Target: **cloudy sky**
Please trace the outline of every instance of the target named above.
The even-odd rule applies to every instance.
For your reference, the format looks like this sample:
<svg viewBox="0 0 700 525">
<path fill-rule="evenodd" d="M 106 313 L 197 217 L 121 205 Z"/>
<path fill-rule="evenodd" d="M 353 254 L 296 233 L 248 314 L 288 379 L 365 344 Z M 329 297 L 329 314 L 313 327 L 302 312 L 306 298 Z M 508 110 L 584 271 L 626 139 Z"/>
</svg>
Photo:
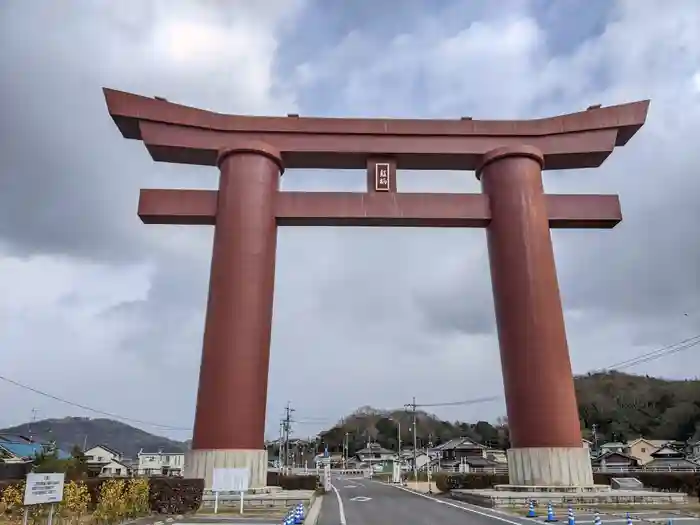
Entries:
<svg viewBox="0 0 700 525">
<path fill-rule="evenodd" d="M 573 365 L 578 373 L 602 367 L 700 333 L 700 243 L 696 239 L 700 217 L 700 148 L 700 4 L 695 0 L 500 0 L 402 0 L 335 2 L 324 0 L 75 1 L 5 0 L 0 5 L 0 371 L 5 377 L 97 409 L 173 428 L 142 427 L 180 439 L 188 438 L 193 419 L 213 229 L 206 227 L 144 226 L 135 214 L 139 187 L 216 188 L 216 169 L 155 164 L 140 142 L 123 140 L 106 112 L 101 87 L 106 86 L 223 112 L 280 115 L 420 117 L 530 118 L 649 98 L 653 99 L 644 129 L 597 170 L 546 173 L 548 192 L 620 193 L 625 220 L 611 231 L 560 231 L 553 233 Z M 284 404 L 290 400 L 302 422 L 296 432 L 308 435 L 359 406 L 399 407 L 416 396 L 419 403 L 448 402 L 503 393 L 483 230 L 285 228 L 280 231 L 268 405 L 268 435 L 275 436 Z M 0 427 L 27 421 L 35 408 L 40 418 L 92 414 L 0 381 Z M 365 178 L 362 172 L 288 172 L 283 177 L 283 189 L 362 191 Z M 480 191 L 472 173 L 399 173 L 400 191 Z M 690 377 L 700 364 L 699 347 L 629 370 L 671 377 Z M 501 401 L 472 406 L 436 409 L 438 415 L 451 419 L 495 418 L 505 412 Z M 389 269 L 378 280 L 377 265 Z"/>
</svg>

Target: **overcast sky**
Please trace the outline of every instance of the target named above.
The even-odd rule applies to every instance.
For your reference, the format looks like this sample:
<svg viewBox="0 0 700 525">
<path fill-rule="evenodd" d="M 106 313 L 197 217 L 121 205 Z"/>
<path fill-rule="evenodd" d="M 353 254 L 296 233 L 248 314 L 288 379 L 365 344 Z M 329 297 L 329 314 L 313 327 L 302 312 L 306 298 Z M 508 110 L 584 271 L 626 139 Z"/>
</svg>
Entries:
<svg viewBox="0 0 700 525">
<path fill-rule="evenodd" d="M 183 430 L 142 426 L 147 430 L 186 440 L 193 420 L 213 229 L 208 227 L 146 226 L 135 216 L 139 187 L 216 188 L 217 169 L 153 163 L 141 142 L 124 140 L 107 114 L 101 89 L 105 86 L 223 112 L 272 115 L 423 117 L 528 118 L 652 98 L 648 121 L 638 135 L 597 170 L 546 173 L 548 192 L 620 193 L 625 222 L 610 231 L 557 231 L 553 235 L 574 370 L 582 373 L 700 333 L 700 205 L 700 3 L 696 0 L 530 0 L 377 0 L 97 1 L 4 0 L 0 12 L 0 375 L 104 411 Z M 400 407 L 415 395 L 419 403 L 447 402 L 503 393 L 484 232 L 480 230 L 286 228 L 280 230 L 267 417 L 269 436 L 274 437 L 285 402 L 291 401 L 300 420 L 318 422 L 296 426 L 298 434 L 309 435 L 360 406 Z M 0 381 L 0 427 L 28 421 L 36 408 L 40 418 L 92 414 Z M 362 191 L 365 181 L 362 172 L 288 172 L 283 177 L 283 189 Z M 480 191 L 472 173 L 399 173 L 401 191 Z M 678 378 L 697 375 L 700 347 L 629 370 Z M 493 419 L 504 414 L 503 402 L 435 410 L 444 419 Z"/>
</svg>

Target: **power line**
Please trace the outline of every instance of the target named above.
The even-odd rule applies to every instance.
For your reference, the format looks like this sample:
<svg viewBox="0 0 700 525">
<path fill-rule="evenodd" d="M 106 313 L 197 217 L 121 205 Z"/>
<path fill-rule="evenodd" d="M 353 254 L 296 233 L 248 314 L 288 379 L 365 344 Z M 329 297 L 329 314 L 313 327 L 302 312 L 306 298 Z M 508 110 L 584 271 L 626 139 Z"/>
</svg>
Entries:
<svg viewBox="0 0 700 525">
<path fill-rule="evenodd" d="M 640 355 L 614 364 L 601 370 L 621 370 L 645 363 L 673 354 L 686 350 L 700 344 L 700 334 L 683 340 Z"/>
<path fill-rule="evenodd" d="M 58 396 L 49 393 L 0 375 L 1 380 L 18 387 L 35 393 L 71 406 L 113 419 L 125 421 L 164 429 L 171 430 L 181 430 L 188 431 L 193 430 L 190 428 L 178 427 L 169 425 L 165 425 L 128 417 L 94 408 L 80 403 L 74 402 Z"/>
<path fill-rule="evenodd" d="M 476 404 L 498 400 L 502 396 L 489 396 L 487 397 L 476 398 L 468 400 L 449 402 L 439 403 L 419 404 L 415 404 L 415 397 L 414 402 L 406 406 L 421 407 L 437 407 L 458 406 L 462 406 Z"/>
<path fill-rule="evenodd" d="M 607 370 L 622 370 L 662 358 L 694 347 L 700 344 L 700 334 L 697 335 L 652 351 L 646 352 L 635 357 L 619 362 L 607 367 L 592 372 L 603 372 Z M 403 406 L 407 409 L 411 408 L 414 414 L 417 407 L 439 407 L 460 406 L 478 404 L 502 399 L 502 396 L 487 396 L 489 397 L 477 398 L 463 401 L 423 404 L 416 404 L 414 397 L 413 402 Z"/>
<path fill-rule="evenodd" d="M 192 428 L 161 424 L 129 417 L 95 408 L 57 396 L 4 376 L 0 375 L 0 380 L 17 387 L 74 407 L 96 414 L 108 417 L 112 419 L 173 431 L 191 431 Z M 692 337 L 683 340 L 617 363 L 601 369 L 593 371 L 600 372 L 608 370 L 622 370 L 675 354 L 700 345 L 700 333 Z M 469 405 L 498 400 L 502 396 L 489 396 L 469 400 L 439 403 L 421 404 L 415 406 L 426 407 L 444 407 Z M 301 424 L 321 424 L 333 418 L 320 418 L 316 421 L 310 417 L 296 423 Z"/>
</svg>

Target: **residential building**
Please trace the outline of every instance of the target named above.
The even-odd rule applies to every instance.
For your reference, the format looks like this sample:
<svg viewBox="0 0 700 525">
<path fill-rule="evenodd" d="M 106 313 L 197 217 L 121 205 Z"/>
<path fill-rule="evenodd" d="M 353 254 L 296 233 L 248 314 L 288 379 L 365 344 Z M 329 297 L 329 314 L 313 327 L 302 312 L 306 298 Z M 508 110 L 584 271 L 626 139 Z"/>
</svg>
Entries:
<svg viewBox="0 0 700 525">
<path fill-rule="evenodd" d="M 637 468 L 641 465 L 637 458 L 615 450 L 610 450 L 592 459 L 592 467 L 599 469 L 602 471 L 624 471 L 633 468 Z"/>
<path fill-rule="evenodd" d="M 434 449 L 438 454 L 437 462 L 440 470 L 456 470 L 461 472 L 476 471 L 493 470 L 501 468 L 507 464 L 507 460 L 503 451 L 496 449 L 492 449 L 480 444 L 469 438 L 465 437 L 459 437 L 451 440 L 438 446 Z"/>
<path fill-rule="evenodd" d="M 59 459 L 70 459 L 72 454 L 56 448 L 55 443 L 39 443 L 25 436 L 5 434 L 0 434 L 0 460 L 5 463 L 23 463 L 32 462 L 37 455 L 44 453 L 56 452 Z"/>
<path fill-rule="evenodd" d="M 615 452 L 625 454 L 626 443 L 618 442 L 607 442 L 600 445 L 599 450 L 599 455 L 602 455 L 608 452 Z"/>
<path fill-rule="evenodd" d="M 695 442 L 690 442 L 688 445 L 688 456 L 692 458 L 700 458 L 700 441 L 693 441 Z"/>
<path fill-rule="evenodd" d="M 640 465 L 646 465 L 654 459 L 652 454 L 661 448 L 665 442 L 661 442 L 657 440 L 651 440 L 639 437 L 639 438 L 628 442 L 624 450 L 624 453 L 630 456 L 637 458 L 639 461 Z"/>
<path fill-rule="evenodd" d="M 651 454 L 652 459 L 644 466 L 649 469 L 660 470 L 696 470 L 700 469 L 700 464 L 692 460 L 686 458 L 683 452 L 672 446 L 665 446 Z"/>
<path fill-rule="evenodd" d="M 97 445 L 90 448 L 84 452 L 85 459 L 90 473 L 95 476 L 107 477 L 114 476 L 130 476 L 132 473 L 132 469 L 126 466 L 124 462 L 122 453 L 106 445 Z"/>
<path fill-rule="evenodd" d="M 138 474 L 148 476 L 181 476 L 184 468 L 184 453 L 171 451 L 145 452 L 141 450 L 138 455 Z"/>
<path fill-rule="evenodd" d="M 386 449 L 375 443 L 370 443 L 368 446 L 357 451 L 356 455 L 360 461 L 365 462 L 383 461 L 392 460 L 397 458 L 397 453 L 394 451 Z"/>
<path fill-rule="evenodd" d="M 99 476 L 102 477 L 131 477 L 133 474 L 133 470 L 128 464 L 124 462 L 119 460 L 113 459 L 106 464 L 102 467 Z"/>
<path fill-rule="evenodd" d="M 415 468 L 419 471 L 425 471 L 432 463 L 433 458 L 424 450 L 417 450 L 415 456 Z M 413 449 L 405 449 L 402 450 L 399 458 L 401 463 L 401 468 L 404 470 L 410 471 L 414 469 L 414 456 Z"/>
<path fill-rule="evenodd" d="M 87 463 L 108 463 L 113 460 L 119 461 L 123 458 L 122 453 L 105 445 L 96 445 L 85 451 L 84 455 Z"/>
</svg>

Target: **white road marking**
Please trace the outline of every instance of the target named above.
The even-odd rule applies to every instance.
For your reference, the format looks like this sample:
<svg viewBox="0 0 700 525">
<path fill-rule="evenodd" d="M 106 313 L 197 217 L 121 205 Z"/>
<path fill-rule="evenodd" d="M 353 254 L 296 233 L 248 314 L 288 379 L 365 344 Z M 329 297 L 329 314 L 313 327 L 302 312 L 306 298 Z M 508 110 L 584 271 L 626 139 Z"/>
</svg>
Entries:
<svg viewBox="0 0 700 525">
<path fill-rule="evenodd" d="M 348 489 L 357 488 L 357 485 L 355 485 L 349 484 L 351 485 L 346 485 L 342 488 Z"/>
<path fill-rule="evenodd" d="M 338 502 L 340 521 L 340 525 L 345 525 L 347 524 L 345 515 L 343 502 L 339 492 L 335 486 L 331 484 L 331 487 L 335 493 Z"/>
<path fill-rule="evenodd" d="M 466 507 L 450 502 L 438 499 L 431 496 L 414 491 L 403 487 L 397 486 L 396 488 L 400 489 L 415 495 L 429 500 L 438 503 L 464 511 L 469 512 L 489 518 L 513 525 L 523 525 L 523 522 L 520 522 L 512 520 Z"/>
<path fill-rule="evenodd" d="M 363 502 L 369 501 L 373 498 L 370 497 L 362 496 L 358 496 L 351 498 L 350 501 Z"/>
</svg>

